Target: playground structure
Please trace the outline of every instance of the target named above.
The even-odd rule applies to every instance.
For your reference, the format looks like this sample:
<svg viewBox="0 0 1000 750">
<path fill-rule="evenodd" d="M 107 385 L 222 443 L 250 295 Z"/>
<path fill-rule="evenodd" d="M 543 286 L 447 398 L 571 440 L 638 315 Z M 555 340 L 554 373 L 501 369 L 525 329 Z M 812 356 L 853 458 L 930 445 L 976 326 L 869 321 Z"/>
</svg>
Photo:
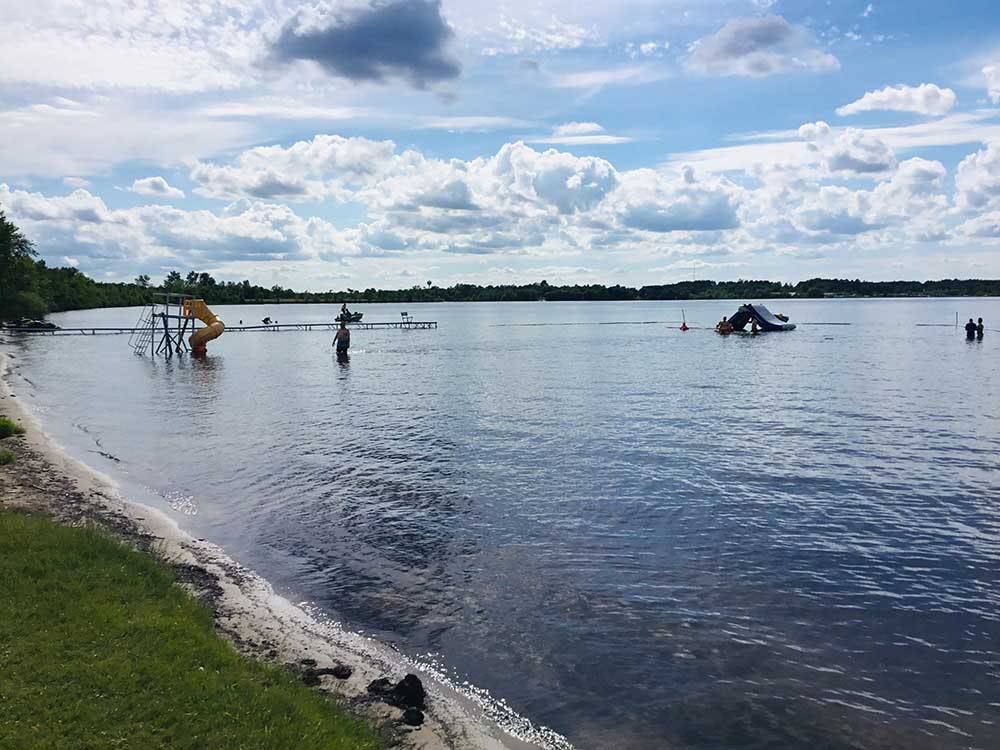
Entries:
<svg viewBox="0 0 1000 750">
<path fill-rule="evenodd" d="M 190 350 L 194 354 L 204 354 L 207 350 L 207 342 L 219 337 L 225 330 L 225 325 L 207 306 L 203 300 L 194 298 L 190 295 L 171 293 L 156 293 L 153 302 L 144 309 L 136 326 L 128 331 L 131 335 L 128 343 L 136 354 L 143 355 L 148 351 L 153 356 L 162 355 L 168 358 Z M 196 329 L 195 320 L 200 320 L 206 324 L 204 328 Z"/>
</svg>

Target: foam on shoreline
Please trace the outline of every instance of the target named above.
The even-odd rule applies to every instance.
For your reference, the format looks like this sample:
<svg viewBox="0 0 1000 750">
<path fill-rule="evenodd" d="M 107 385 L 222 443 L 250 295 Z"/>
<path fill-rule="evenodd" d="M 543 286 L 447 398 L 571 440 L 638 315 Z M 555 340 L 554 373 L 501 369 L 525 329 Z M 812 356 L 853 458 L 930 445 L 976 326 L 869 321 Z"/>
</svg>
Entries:
<svg viewBox="0 0 1000 750">
<path fill-rule="evenodd" d="M 401 678 L 406 671 L 419 675 L 429 696 L 425 722 L 420 728 L 399 730 L 397 746 L 425 750 L 571 750 L 572 746 L 563 736 L 529 721 L 509 709 L 504 702 L 467 683 L 457 684 L 436 664 L 411 659 L 377 641 L 351 631 L 278 595 L 266 580 L 235 562 L 217 545 L 191 537 L 160 510 L 129 500 L 109 477 L 68 455 L 49 435 L 23 399 L 12 391 L 9 368 L 12 355 L 0 349 L 0 411 L 28 426 L 24 441 L 36 475 L 46 474 L 57 486 L 5 486 L 0 504 L 43 512 L 69 522 L 83 520 L 95 522 L 156 553 L 183 574 L 178 577 L 213 608 L 216 627 L 243 654 L 284 664 L 297 664 L 311 658 L 321 667 L 344 663 L 354 670 L 346 681 L 324 676 L 321 689 L 337 695 L 360 714 L 378 722 L 390 721 L 397 726 L 400 710 L 368 700 L 367 685 L 379 677 Z"/>
</svg>

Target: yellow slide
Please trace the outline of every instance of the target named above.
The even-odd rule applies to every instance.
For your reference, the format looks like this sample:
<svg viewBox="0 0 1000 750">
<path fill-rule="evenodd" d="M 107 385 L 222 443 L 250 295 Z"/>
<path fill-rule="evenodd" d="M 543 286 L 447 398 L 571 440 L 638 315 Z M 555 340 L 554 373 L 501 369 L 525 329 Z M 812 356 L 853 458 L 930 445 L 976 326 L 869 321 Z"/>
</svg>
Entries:
<svg viewBox="0 0 1000 750">
<path fill-rule="evenodd" d="M 194 317 L 205 323 L 206 327 L 195 331 L 189 338 L 189 342 L 193 354 L 201 354 L 207 352 L 207 342 L 217 338 L 225 331 L 225 324 L 209 309 L 202 299 L 190 299 L 183 302 L 183 314 L 187 317 Z"/>
</svg>

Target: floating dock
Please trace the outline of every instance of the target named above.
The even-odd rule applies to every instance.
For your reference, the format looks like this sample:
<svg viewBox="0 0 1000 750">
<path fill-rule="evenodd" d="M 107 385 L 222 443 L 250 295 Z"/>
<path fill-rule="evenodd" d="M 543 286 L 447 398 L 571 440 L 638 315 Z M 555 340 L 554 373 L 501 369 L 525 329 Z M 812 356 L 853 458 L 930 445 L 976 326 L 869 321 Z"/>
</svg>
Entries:
<svg viewBox="0 0 1000 750">
<path fill-rule="evenodd" d="M 0 333 L 61 336 L 70 335 L 105 335 L 136 334 L 149 329 L 145 327 L 89 327 L 67 328 L 7 327 L 0 326 Z M 279 323 L 242 326 L 238 325 L 226 326 L 226 334 L 235 332 L 282 331 L 333 331 L 339 328 L 340 322 Z M 372 322 L 356 322 L 347 324 L 351 330 L 376 330 L 389 329 L 418 330 L 435 329 L 439 326 L 436 321 L 423 321 L 410 320 L 406 321 Z"/>
</svg>

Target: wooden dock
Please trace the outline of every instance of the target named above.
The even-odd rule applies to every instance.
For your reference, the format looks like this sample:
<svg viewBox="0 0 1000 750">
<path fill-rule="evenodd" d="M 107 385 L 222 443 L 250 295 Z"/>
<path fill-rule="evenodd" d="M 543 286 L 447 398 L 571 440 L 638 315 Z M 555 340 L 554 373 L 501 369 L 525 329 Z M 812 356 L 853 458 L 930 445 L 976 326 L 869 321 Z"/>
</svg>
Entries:
<svg viewBox="0 0 1000 750">
<path fill-rule="evenodd" d="M 59 336 L 76 335 L 116 335 L 137 333 L 146 329 L 133 327 L 90 327 L 68 328 L 6 327 L 0 326 L 0 333 Z M 280 323 L 240 326 L 242 325 L 226 325 L 225 334 L 238 332 L 333 331 L 339 328 L 340 323 L 336 321 L 330 322 Z M 355 330 L 381 330 L 385 329 L 418 330 L 436 329 L 438 325 L 436 321 L 426 321 L 407 320 L 383 322 L 356 322 L 347 324 L 349 328 Z"/>
</svg>

